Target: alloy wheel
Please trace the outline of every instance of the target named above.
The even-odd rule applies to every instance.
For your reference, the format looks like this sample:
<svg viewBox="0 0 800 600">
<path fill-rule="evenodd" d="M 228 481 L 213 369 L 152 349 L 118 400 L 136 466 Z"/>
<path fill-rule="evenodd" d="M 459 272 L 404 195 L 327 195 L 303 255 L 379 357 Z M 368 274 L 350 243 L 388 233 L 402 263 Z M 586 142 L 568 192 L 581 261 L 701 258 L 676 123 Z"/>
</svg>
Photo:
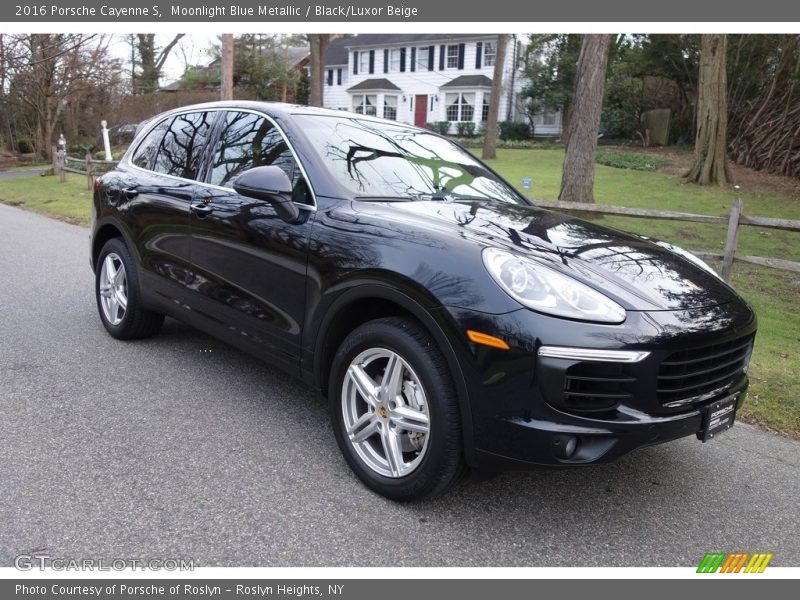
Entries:
<svg viewBox="0 0 800 600">
<path fill-rule="evenodd" d="M 384 348 L 371 348 L 360 353 L 353 359 L 346 372 L 341 393 L 342 407 L 346 437 L 363 463 L 375 472 L 386 477 L 399 478 L 412 474 L 423 460 L 430 442 L 430 415 L 425 391 L 419 378 L 409 364 L 397 353 Z"/>
</svg>

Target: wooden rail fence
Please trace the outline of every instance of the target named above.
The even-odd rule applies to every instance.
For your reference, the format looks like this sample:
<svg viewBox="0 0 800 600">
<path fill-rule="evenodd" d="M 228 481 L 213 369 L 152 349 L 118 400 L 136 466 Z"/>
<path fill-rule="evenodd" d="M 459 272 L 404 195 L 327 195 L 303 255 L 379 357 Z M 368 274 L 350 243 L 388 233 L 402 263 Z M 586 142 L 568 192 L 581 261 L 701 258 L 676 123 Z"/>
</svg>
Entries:
<svg viewBox="0 0 800 600">
<path fill-rule="evenodd" d="M 66 171 L 86 176 L 87 184 L 87 189 L 92 190 L 95 176 L 100 175 L 106 172 L 117 165 L 118 161 L 94 160 L 91 154 L 87 153 L 83 159 L 76 158 L 68 156 L 62 151 L 57 151 L 54 146 L 52 154 L 53 158 L 53 173 L 59 176 L 60 182 L 64 183 Z"/>
</svg>

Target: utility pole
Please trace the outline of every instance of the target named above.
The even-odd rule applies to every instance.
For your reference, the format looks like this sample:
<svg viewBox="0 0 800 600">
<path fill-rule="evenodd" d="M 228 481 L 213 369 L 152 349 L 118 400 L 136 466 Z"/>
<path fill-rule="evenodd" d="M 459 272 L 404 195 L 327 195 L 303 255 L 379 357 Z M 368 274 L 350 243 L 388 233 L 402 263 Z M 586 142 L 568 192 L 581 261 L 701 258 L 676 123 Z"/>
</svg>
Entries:
<svg viewBox="0 0 800 600">
<path fill-rule="evenodd" d="M 234 59 L 234 45 L 233 34 L 222 34 L 222 51 L 221 74 L 221 100 L 233 100 L 233 81 Z"/>
</svg>

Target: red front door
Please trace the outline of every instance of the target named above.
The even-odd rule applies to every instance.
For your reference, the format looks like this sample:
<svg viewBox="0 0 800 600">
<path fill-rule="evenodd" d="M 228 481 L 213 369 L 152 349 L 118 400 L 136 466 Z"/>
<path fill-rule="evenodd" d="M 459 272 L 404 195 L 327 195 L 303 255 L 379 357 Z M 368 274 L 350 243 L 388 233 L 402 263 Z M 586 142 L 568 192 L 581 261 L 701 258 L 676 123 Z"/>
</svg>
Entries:
<svg viewBox="0 0 800 600">
<path fill-rule="evenodd" d="M 428 105 L 428 95 L 416 95 L 415 97 L 414 124 L 417 126 L 422 127 L 427 123 Z"/>
</svg>

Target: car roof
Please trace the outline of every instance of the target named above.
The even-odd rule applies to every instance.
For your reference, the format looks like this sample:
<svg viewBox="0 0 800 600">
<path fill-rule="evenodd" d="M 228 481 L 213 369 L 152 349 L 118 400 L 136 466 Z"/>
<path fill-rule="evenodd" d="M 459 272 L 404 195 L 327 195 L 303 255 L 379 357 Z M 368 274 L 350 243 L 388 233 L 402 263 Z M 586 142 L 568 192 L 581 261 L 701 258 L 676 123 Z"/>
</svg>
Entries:
<svg viewBox="0 0 800 600">
<path fill-rule="evenodd" d="M 235 101 L 218 101 L 182 106 L 156 115 L 152 118 L 170 114 L 196 110 L 245 109 L 259 111 L 276 118 L 286 117 L 296 115 L 315 115 L 342 118 L 351 118 L 355 117 L 362 120 L 372 121 L 386 124 L 391 123 L 397 126 L 415 129 L 420 129 L 411 125 L 347 111 L 335 110 L 288 103 L 259 101 L 233 100 Z"/>
</svg>

